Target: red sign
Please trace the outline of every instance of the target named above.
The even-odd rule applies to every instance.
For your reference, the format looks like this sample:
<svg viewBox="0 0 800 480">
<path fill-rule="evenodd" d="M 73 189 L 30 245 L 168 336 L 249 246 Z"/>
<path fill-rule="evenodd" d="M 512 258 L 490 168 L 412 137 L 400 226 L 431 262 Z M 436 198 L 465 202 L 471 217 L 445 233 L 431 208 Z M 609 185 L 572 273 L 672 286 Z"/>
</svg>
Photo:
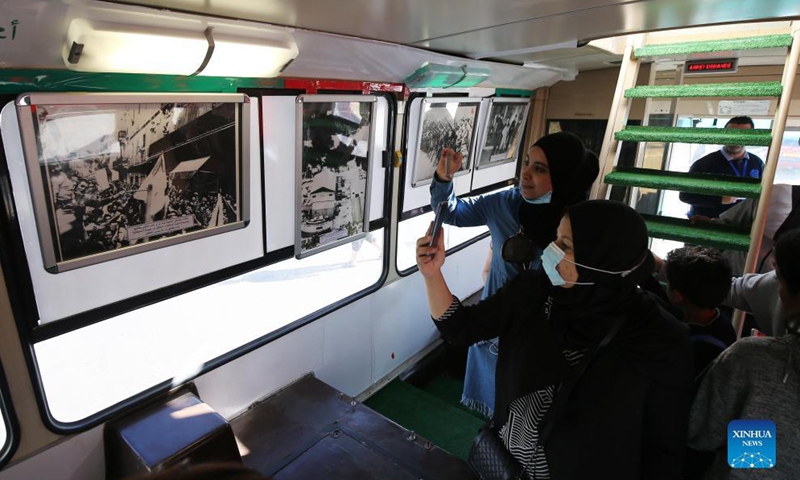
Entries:
<svg viewBox="0 0 800 480">
<path fill-rule="evenodd" d="M 732 72 L 736 72 L 737 68 L 737 59 L 728 59 L 720 60 L 687 61 L 685 65 L 685 73 L 709 73 Z"/>
</svg>

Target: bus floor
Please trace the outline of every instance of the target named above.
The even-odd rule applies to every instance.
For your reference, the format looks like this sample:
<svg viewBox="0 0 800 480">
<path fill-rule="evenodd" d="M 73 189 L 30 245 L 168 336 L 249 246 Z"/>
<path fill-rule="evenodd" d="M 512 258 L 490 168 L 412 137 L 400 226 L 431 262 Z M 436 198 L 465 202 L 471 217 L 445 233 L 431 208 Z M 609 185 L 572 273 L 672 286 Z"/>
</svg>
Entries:
<svg viewBox="0 0 800 480">
<path fill-rule="evenodd" d="M 463 370 L 466 357 L 466 349 L 442 345 L 417 365 L 414 370 L 403 375 L 389 384 L 364 402 L 369 407 L 407 429 L 415 432 L 456 457 L 466 460 L 471 444 L 479 429 L 487 420 L 460 404 L 463 386 Z"/>
</svg>

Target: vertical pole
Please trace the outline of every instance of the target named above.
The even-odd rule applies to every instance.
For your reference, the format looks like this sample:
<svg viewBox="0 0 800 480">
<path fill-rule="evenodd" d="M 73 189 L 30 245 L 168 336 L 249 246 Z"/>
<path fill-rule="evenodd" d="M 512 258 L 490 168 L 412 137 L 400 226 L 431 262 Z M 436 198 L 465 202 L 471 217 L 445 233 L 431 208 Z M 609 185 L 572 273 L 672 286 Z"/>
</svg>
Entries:
<svg viewBox="0 0 800 480">
<path fill-rule="evenodd" d="M 763 236 L 772 193 L 773 184 L 781 149 L 782 141 L 792 96 L 794 82 L 798 69 L 798 61 L 800 61 L 800 23 L 792 21 L 791 25 L 793 40 L 784 69 L 782 79 L 782 91 L 776 111 L 773 123 L 771 141 L 761 183 L 762 187 L 755 218 L 752 225 L 750 235 L 751 242 L 744 268 L 743 274 L 755 272 L 757 262 Z M 733 323 L 737 333 L 737 338 L 741 338 L 744 316 L 743 312 L 737 311 L 734 316 Z"/>
<path fill-rule="evenodd" d="M 614 133 L 622 129 L 626 124 L 632 100 L 625 97 L 625 91 L 635 86 L 638 75 L 640 62 L 634 56 L 635 48 L 642 46 L 644 34 L 630 35 L 625 49 L 618 79 L 601 150 L 599 157 L 601 166 L 599 175 L 592 187 L 590 199 L 606 199 L 608 191 L 608 186 L 604 181 L 605 176 L 610 173 L 616 163 L 619 152 L 619 142 L 614 139 Z"/>
</svg>

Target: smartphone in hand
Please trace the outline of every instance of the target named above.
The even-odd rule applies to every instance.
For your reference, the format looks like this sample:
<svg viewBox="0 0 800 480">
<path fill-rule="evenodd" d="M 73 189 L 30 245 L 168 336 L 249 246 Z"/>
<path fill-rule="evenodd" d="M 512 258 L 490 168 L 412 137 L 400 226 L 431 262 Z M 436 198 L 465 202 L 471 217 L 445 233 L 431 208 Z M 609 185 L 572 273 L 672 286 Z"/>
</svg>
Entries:
<svg viewBox="0 0 800 480">
<path fill-rule="evenodd" d="M 435 246 L 439 235 L 441 231 L 444 218 L 444 213 L 447 208 L 447 199 L 438 204 L 435 212 L 435 216 L 433 225 L 431 233 L 432 238 L 429 244 L 430 248 L 431 247 Z"/>
</svg>

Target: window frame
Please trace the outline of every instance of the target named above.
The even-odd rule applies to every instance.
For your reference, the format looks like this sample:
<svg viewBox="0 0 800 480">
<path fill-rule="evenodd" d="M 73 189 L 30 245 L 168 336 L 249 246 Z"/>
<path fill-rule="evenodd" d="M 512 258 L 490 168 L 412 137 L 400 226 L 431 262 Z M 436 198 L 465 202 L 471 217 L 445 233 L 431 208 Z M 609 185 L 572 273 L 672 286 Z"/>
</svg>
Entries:
<svg viewBox="0 0 800 480">
<path fill-rule="evenodd" d="M 0 469 L 5 466 L 12 457 L 19 445 L 19 426 L 10 396 L 10 392 L 3 367 L 0 363 L 0 415 L 2 415 L 3 421 L 6 431 L 6 440 L 4 444 L 0 446 Z"/>
</svg>

